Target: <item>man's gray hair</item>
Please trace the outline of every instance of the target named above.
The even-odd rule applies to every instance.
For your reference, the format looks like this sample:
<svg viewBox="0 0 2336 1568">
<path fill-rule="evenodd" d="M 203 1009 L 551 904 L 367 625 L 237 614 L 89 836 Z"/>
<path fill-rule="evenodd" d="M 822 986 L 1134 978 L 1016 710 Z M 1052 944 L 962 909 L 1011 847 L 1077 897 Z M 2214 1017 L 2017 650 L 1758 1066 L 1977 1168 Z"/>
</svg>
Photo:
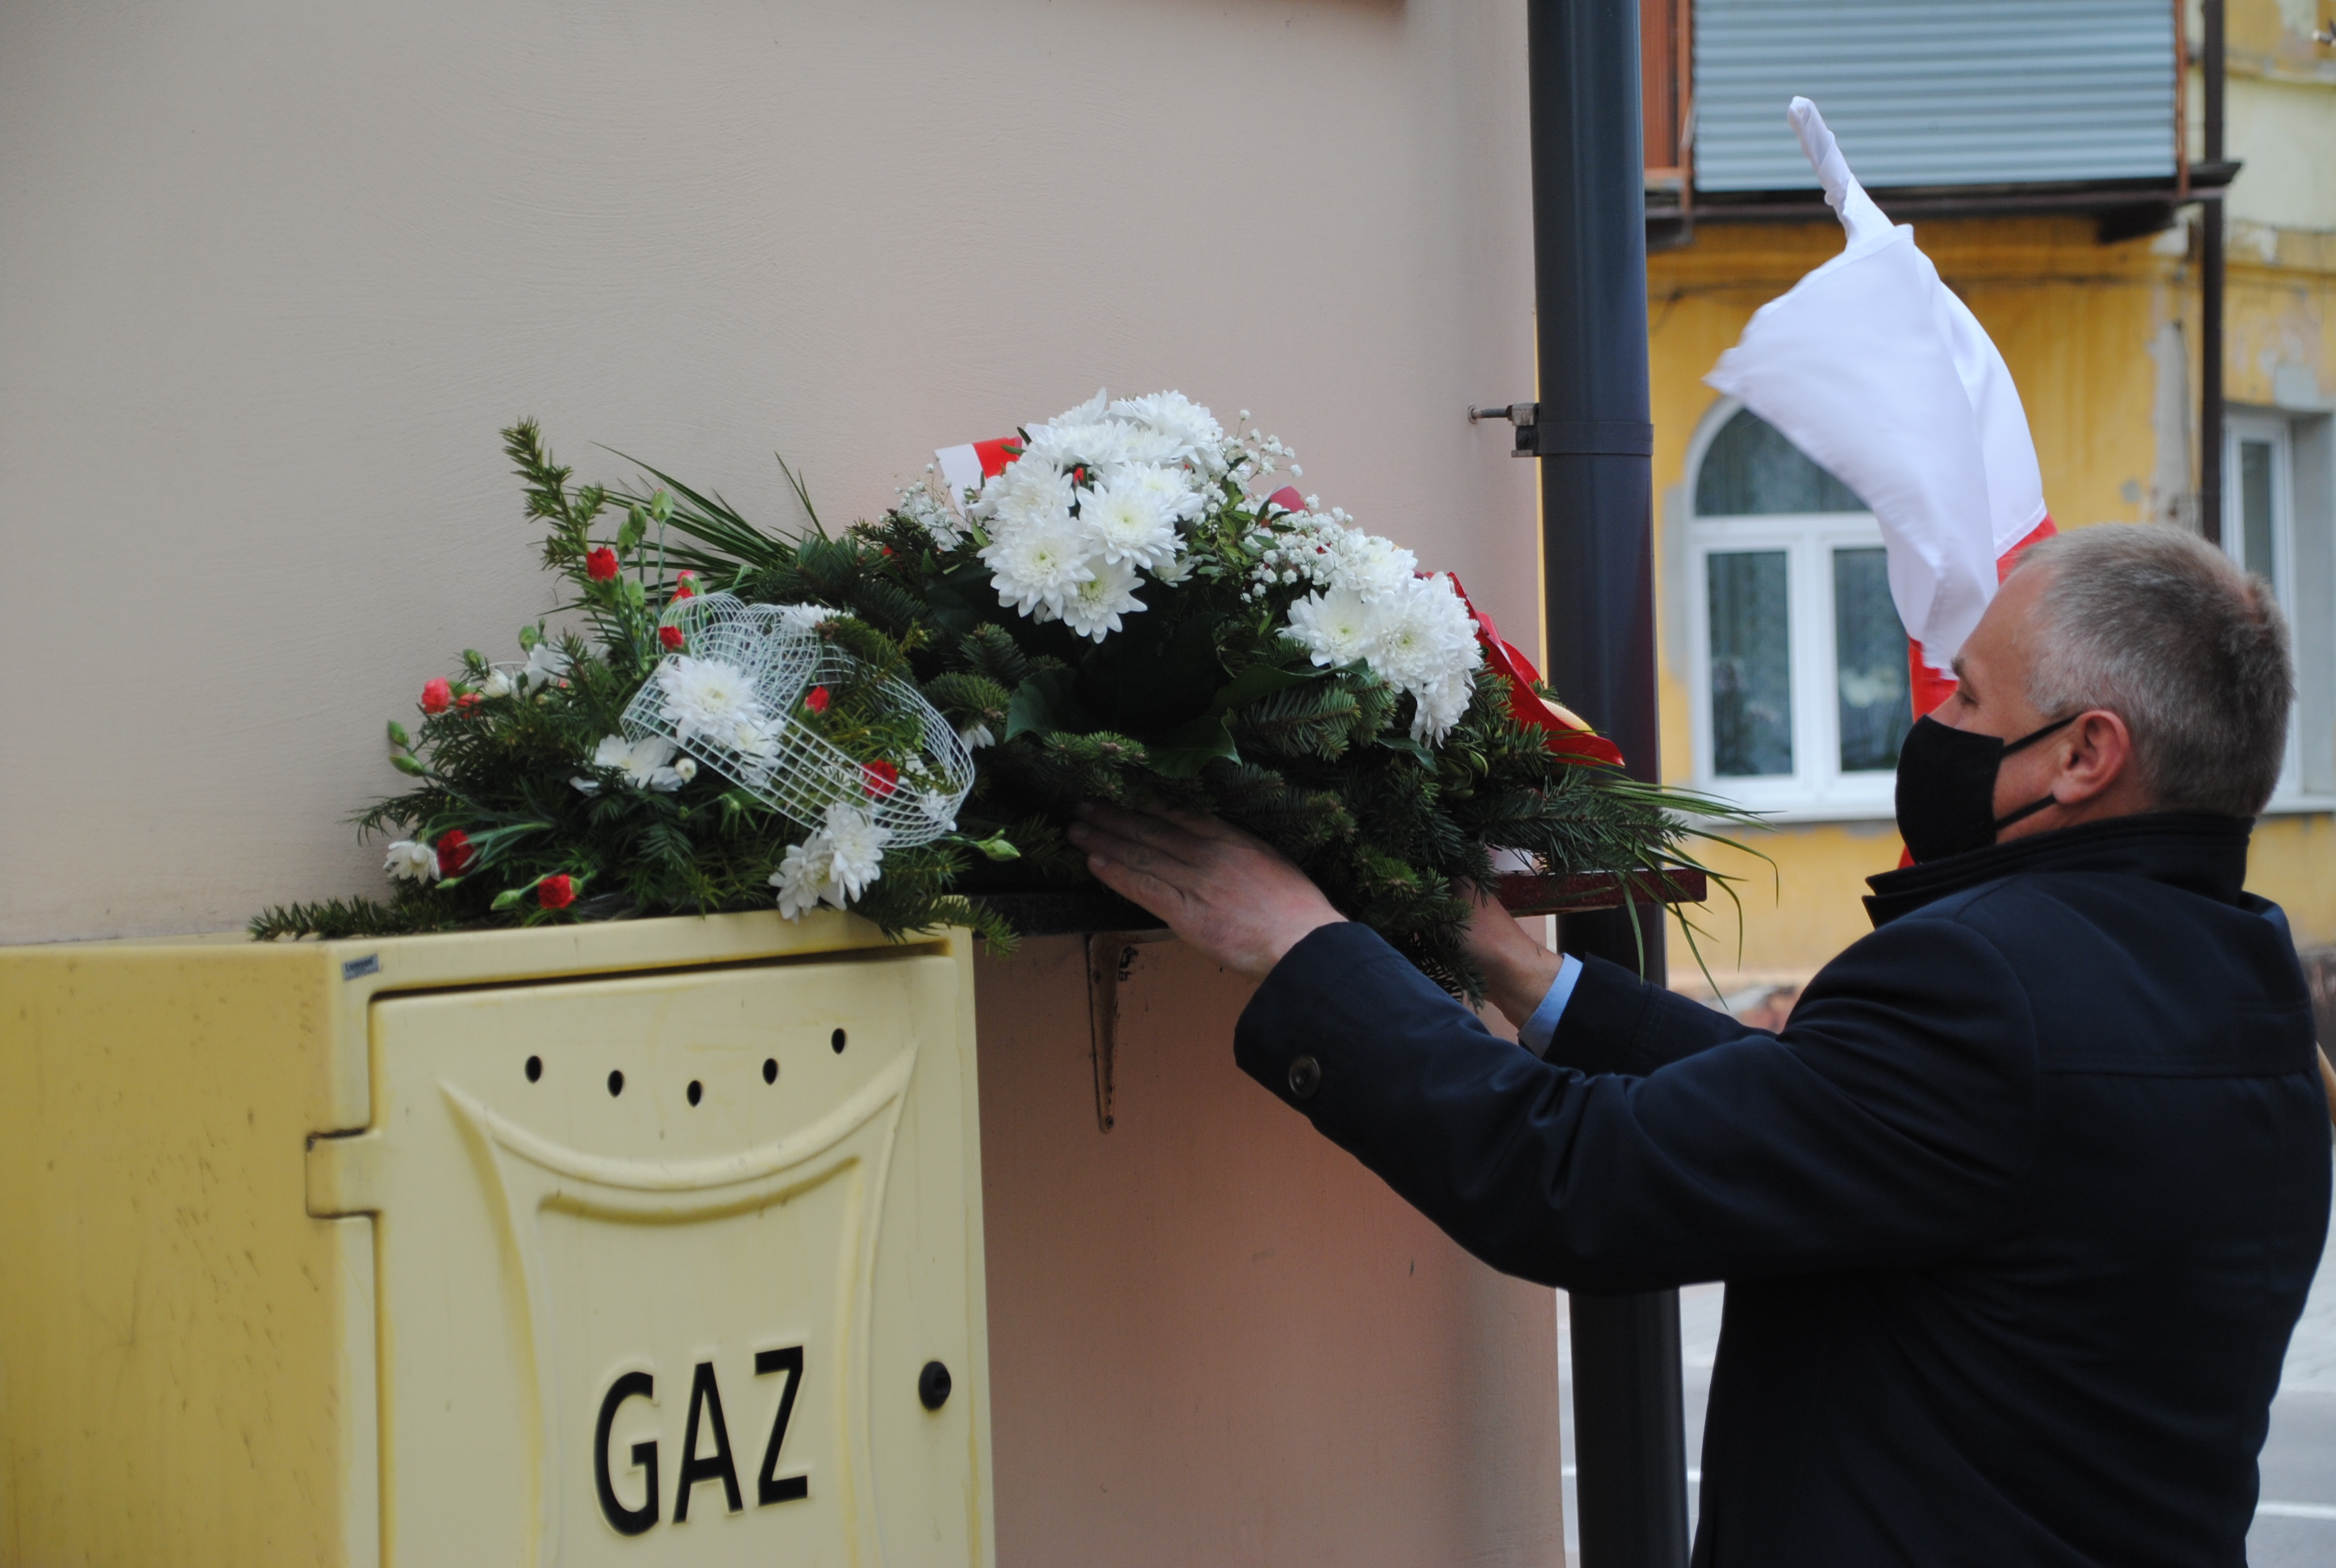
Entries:
<svg viewBox="0 0 2336 1568">
<path fill-rule="evenodd" d="M 2138 776 L 2156 809 L 2252 817 L 2268 802 L 2282 769 L 2293 681 L 2287 628 L 2272 588 L 2196 536 L 2162 524 L 2089 526 L 2048 539 L 2023 554 L 2017 570 L 2050 572 L 2039 599 L 2028 699 L 2049 720 L 2098 707 L 2119 715 L 2131 733 Z"/>
</svg>

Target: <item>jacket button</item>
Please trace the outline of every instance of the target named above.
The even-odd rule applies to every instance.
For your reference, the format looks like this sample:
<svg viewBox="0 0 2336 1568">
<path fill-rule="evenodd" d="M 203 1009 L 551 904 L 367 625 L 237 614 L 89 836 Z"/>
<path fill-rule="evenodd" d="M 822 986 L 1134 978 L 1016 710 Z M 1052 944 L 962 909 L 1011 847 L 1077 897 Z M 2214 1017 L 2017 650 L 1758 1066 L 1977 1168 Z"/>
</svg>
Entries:
<svg viewBox="0 0 2336 1568">
<path fill-rule="evenodd" d="M 1319 1088 L 1322 1072 L 1317 1059 L 1310 1056 L 1299 1056 L 1291 1062 L 1288 1074 L 1288 1084 L 1292 1096 L 1300 1100 L 1311 1099 Z"/>
</svg>

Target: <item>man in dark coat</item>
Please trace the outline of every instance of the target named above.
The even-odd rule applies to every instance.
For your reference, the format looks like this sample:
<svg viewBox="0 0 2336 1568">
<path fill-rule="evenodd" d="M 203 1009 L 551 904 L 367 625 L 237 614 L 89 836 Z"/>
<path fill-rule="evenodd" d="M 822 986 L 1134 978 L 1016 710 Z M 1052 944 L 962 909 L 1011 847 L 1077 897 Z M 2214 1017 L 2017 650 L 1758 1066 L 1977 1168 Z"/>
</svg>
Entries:
<svg viewBox="0 0 2336 1568">
<path fill-rule="evenodd" d="M 2243 1564 L 2269 1406 L 2326 1232 L 2331 1141 L 2306 987 L 2281 911 L 2243 891 L 2250 824 L 2279 775 L 2292 686 L 2284 629 L 2267 587 L 2173 530 L 2099 527 L 2040 546 L 2016 570 L 1958 658 L 1959 692 L 1909 735 L 1900 764 L 1900 825 L 1917 863 L 1872 879 L 1874 930 L 1813 979 L 1780 1034 L 1754 1030 L 1608 964 L 1548 953 L 1489 904 L 1475 920 L 1474 951 L 1525 1048 L 1496 1037 L 1261 843 L 1218 823 L 1093 809 L 1077 835 L 1097 874 L 1222 961 L 1263 979 L 1235 1035 L 1238 1063 L 1484 1261 L 1523 1278 L 1591 1292 L 1729 1281 L 1706 1431 L 1698 1564 Z"/>
</svg>

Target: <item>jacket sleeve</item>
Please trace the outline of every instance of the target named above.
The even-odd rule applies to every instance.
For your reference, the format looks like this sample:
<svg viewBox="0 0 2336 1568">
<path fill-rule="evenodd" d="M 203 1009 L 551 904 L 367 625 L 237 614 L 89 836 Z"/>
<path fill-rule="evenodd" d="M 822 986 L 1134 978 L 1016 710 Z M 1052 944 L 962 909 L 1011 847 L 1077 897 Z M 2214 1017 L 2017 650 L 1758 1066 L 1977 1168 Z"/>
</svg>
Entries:
<svg viewBox="0 0 2336 1568">
<path fill-rule="evenodd" d="M 1983 936 L 1952 920 L 1908 919 L 1865 937 L 1811 983 L 1782 1036 L 1756 1032 L 1681 998 L 1691 1016 L 1613 983 L 1597 990 L 1637 1032 L 1606 1056 L 1648 1062 L 1649 1071 L 1586 1073 L 1532 1056 L 1492 1034 L 1366 927 L 1343 923 L 1310 933 L 1271 972 L 1245 1011 L 1235 1033 L 1238 1063 L 1478 1257 L 1499 1270 L 1545 1283 L 1599 1291 L 1654 1289 L 1711 1279 L 1921 1264 L 1952 1255 L 1998 1215 L 2029 1158 L 2035 1118 L 2035 1030 L 2012 969 Z M 1571 1005 L 1552 1050 L 1591 1059 L 1598 1008 L 1575 1018 Z"/>
<path fill-rule="evenodd" d="M 1547 1060 L 1584 1072 L 1644 1074 L 1698 1050 L 1745 1036 L 1749 1031 L 1733 1018 L 1642 979 L 1620 966 L 1593 957 L 1582 959 L 1582 969 L 1543 1056 Z"/>
</svg>

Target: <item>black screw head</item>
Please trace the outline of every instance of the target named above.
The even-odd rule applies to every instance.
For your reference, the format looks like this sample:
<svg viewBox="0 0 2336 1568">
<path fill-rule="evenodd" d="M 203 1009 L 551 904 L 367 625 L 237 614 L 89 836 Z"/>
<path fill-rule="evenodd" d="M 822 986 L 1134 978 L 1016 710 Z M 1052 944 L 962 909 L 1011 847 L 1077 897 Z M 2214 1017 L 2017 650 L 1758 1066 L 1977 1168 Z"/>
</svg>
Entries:
<svg viewBox="0 0 2336 1568">
<path fill-rule="evenodd" d="M 613 1070 L 608 1075 L 607 1084 L 608 1091 L 612 1097 L 621 1095 L 625 1081 L 623 1073 L 619 1070 Z"/>
<path fill-rule="evenodd" d="M 700 1104 L 703 1094 L 702 1082 L 693 1079 L 687 1085 L 686 1094 L 687 1104 L 694 1107 Z"/>
<path fill-rule="evenodd" d="M 846 1047 L 847 1035 L 845 1030 L 840 1027 L 833 1030 L 831 1038 L 832 1049 L 838 1054 L 842 1054 Z"/>
<path fill-rule="evenodd" d="M 1301 1056 L 1291 1061 L 1288 1073 L 1288 1083 L 1290 1094 L 1295 1099 L 1305 1100 L 1312 1098 L 1319 1088 L 1322 1074 L 1318 1059 L 1310 1056 Z"/>
<path fill-rule="evenodd" d="M 766 1058 L 763 1065 L 762 1075 L 765 1084 L 774 1084 L 779 1074 L 779 1067 L 775 1058 Z"/>
<path fill-rule="evenodd" d="M 926 1362 L 919 1376 L 918 1388 L 920 1400 L 928 1411 L 937 1411 L 947 1402 L 952 1391 L 952 1379 L 948 1368 L 939 1359 Z"/>
<path fill-rule="evenodd" d="M 531 1056 L 526 1059 L 524 1069 L 526 1077 L 530 1083 L 540 1081 L 542 1074 L 542 1063 L 540 1056 Z"/>
</svg>

